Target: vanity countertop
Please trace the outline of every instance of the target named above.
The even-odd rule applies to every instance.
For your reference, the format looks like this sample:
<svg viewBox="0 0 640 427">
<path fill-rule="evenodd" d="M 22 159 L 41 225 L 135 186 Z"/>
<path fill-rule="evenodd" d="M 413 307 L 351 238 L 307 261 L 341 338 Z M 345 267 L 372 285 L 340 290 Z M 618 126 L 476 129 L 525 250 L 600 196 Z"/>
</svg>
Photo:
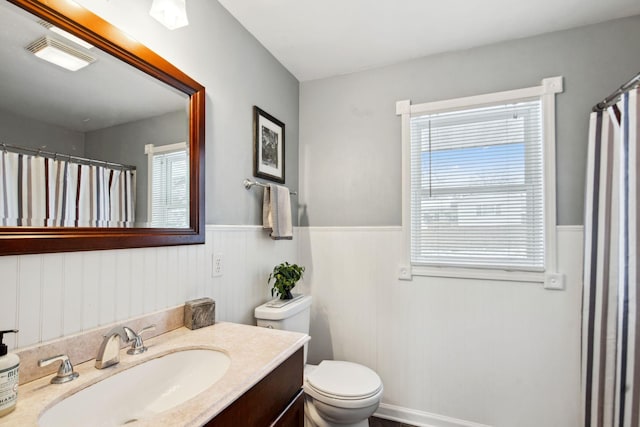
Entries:
<svg viewBox="0 0 640 427">
<path fill-rule="evenodd" d="M 147 360 L 170 352 L 193 347 L 214 349 L 222 351 L 229 355 L 231 362 L 228 370 L 222 378 L 208 389 L 187 402 L 153 417 L 129 424 L 133 426 L 200 426 L 215 416 L 243 394 L 308 341 L 309 337 L 305 334 L 223 322 L 196 330 L 190 330 L 183 327 L 144 341 L 149 350 L 143 354 L 135 356 L 127 355 L 125 349 L 121 349 L 120 364 L 101 370 L 95 369 L 93 360 L 75 366 L 75 371 L 81 374 L 79 378 L 69 383 L 57 385 L 49 383 L 51 376 L 45 377 L 20 386 L 16 410 L 0 419 L 0 426 L 37 426 L 38 418 L 42 411 L 75 392 L 100 380 Z"/>
</svg>

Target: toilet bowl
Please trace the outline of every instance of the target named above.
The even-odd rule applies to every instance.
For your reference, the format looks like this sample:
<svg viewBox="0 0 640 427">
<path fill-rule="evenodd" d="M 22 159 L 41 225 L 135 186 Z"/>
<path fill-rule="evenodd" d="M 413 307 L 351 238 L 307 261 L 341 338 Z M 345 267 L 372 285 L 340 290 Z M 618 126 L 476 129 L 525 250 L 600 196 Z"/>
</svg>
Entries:
<svg viewBox="0 0 640 427">
<path fill-rule="evenodd" d="M 340 361 L 322 361 L 318 366 L 306 365 L 304 386 L 305 398 L 305 426 L 312 427 L 355 426 L 368 426 L 368 419 L 377 409 L 380 401 L 383 389 L 382 383 L 378 375 L 372 370 L 362 365 L 350 362 Z"/>
<path fill-rule="evenodd" d="M 364 427 L 369 425 L 368 418 L 377 410 L 383 391 L 381 378 L 370 368 L 356 363 L 344 361 L 324 360 L 318 365 L 305 365 L 304 374 L 305 412 L 305 427 Z M 293 300 L 285 301 L 275 300 L 257 307 L 254 312 L 258 326 L 309 333 L 311 296 L 301 296 Z M 307 359 L 307 346 L 305 343 L 304 358 L 305 364 Z"/>
</svg>

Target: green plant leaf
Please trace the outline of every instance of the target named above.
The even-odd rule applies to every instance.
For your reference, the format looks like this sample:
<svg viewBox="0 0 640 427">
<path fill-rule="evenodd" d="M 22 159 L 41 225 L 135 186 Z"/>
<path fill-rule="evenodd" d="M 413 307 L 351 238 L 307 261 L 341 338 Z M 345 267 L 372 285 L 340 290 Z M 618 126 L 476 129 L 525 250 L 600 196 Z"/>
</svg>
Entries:
<svg viewBox="0 0 640 427">
<path fill-rule="evenodd" d="M 274 267 L 268 278 L 267 283 L 269 285 L 273 279 L 273 286 L 271 290 L 272 296 L 275 294 L 283 298 L 290 290 L 294 288 L 297 282 L 302 279 L 305 268 L 304 266 L 299 266 L 295 264 L 289 264 L 288 262 L 284 262 Z"/>
</svg>

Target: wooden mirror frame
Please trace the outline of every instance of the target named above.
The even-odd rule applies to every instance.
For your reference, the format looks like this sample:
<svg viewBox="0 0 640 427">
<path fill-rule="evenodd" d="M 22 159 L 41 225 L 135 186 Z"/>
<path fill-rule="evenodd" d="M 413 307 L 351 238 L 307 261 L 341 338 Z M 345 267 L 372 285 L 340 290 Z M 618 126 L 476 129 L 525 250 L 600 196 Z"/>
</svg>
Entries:
<svg viewBox="0 0 640 427">
<path fill-rule="evenodd" d="M 0 255 L 8 255 L 146 247 L 197 244 L 204 243 L 204 205 L 205 157 L 204 153 L 205 121 L 205 88 L 159 56 L 106 21 L 74 2 L 67 0 L 6 0 L 25 10 L 83 39 L 106 52 L 189 96 L 189 110 L 190 174 L 190 227 L 180 229 L 170 228 L 143 228 L 35 227 L 0 227 Z"/>
</svg>

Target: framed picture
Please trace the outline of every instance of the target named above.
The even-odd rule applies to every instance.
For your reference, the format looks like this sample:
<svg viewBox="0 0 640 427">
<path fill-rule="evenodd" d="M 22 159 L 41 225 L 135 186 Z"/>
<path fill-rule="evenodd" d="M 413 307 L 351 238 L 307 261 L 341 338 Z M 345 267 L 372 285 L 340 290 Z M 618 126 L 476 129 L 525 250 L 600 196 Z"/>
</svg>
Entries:
<svg viewBox="0 0 640 427">
<path fill-rule="evenodd" d="M 285 183 L 285 124 L 256 106 L 253 107 L 254 117 L 254 176 L 280 183 Z"/>
</svg>

